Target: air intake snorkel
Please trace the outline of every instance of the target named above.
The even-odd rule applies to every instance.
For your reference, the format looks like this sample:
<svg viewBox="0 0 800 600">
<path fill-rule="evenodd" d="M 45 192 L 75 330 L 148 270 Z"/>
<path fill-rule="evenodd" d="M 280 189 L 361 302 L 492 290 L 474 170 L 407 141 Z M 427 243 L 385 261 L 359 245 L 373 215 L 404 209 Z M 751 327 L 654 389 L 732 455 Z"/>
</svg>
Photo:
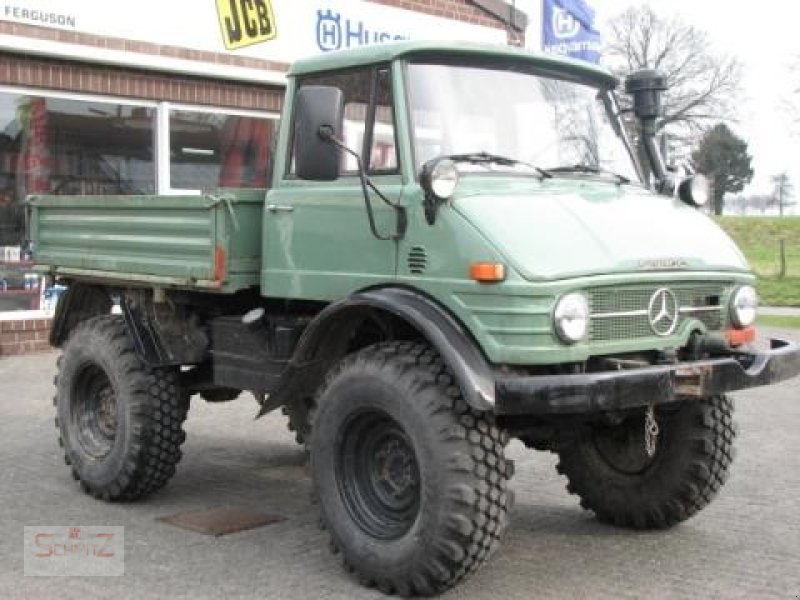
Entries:
<svg viewBox="0 0 800 600">
<path fill-rule="evenodd" d="M 650 168 L 656 179 L 656 189 L 660 192 L 671 193 L 674 189 L 674 181 L 667 174 L 663 158 L 656 142 L 656 122 L 661 112 L 661 93 L 667 89 L 666 77 L 657 71 L 649 69 L 645 69 L 634 72 L 625 79 L 625 92 L 633 97 L 634 113 L 640 124 L 641 140 Z"/>
</svg>

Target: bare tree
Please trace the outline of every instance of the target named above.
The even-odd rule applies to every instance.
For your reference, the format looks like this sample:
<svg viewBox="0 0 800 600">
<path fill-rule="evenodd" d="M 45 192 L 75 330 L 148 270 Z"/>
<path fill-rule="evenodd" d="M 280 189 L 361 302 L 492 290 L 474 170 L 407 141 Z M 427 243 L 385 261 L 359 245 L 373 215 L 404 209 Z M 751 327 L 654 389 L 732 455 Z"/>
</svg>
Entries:
<svg viewBox="0 0 800 600">
<path fill-rule="evenodd" d="M 794 192 L 794 187 L 790 180 L 788 175 L 785 171 L 772 177 L 771 180 L 774 185 L 773 193 L 774 203 L 778 207 L 780 216 L 784 216 L 784 208 L 795 203 L 790 200 Z"/>
<path fill-rule="evenodd" d="M 789 82 L 790 80 L 788 95 L 784 98 L 783 107 L 791 123 L 792 129 L 792 133 L 800 137 L 800 54 L 794 56 L 788 66 Z"/>
<path fill-rule="evenodd" d="M 676 17 L 664 18 L 655 13 L 649 6 L 636 5 L 630 7 L 612 19 L 608 26 L 604 61 L 618 75 L 623 76 L 635 70 L 645 68 L 657 69 L 666 75 L 669 88 L 664 95 L 664 114 L 658 126 L 667 130 L 685 144 L 690 144 L 709 128 L 720 121 L 731 120 L 735 115 L 737 98 L 741 80 L 741 64 L 736 58 L 712 53 L 707 33 Z"/>
</svg>

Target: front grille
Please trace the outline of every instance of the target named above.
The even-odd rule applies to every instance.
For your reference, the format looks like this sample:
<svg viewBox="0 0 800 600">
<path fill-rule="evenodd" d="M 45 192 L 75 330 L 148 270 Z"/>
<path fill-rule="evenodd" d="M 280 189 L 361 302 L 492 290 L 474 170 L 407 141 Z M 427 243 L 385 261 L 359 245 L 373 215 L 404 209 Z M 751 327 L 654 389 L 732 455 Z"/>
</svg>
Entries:
<svg viewBox="0 0 800 600">
<path fill-rule="evenodd" d="M 725 288 L 719 284 L 680 284 L 678 285 L 659 285 L 597 288 L 590 290 L 589 297 L 591 315 L 590 328 L 590 342 L 601 342 L 633 339 L 651 337 L 655 335 L 650 325 L 647 310 L 651 297 L 660 287 L 666 287 L 674 293 L 681 309 L 678 324 L 674 331 L 679 331 L 683 323 L 689 319 L 698 319 L 710 330 L 719 330 L 722 326 L 722 299 Z"/>
</svg>

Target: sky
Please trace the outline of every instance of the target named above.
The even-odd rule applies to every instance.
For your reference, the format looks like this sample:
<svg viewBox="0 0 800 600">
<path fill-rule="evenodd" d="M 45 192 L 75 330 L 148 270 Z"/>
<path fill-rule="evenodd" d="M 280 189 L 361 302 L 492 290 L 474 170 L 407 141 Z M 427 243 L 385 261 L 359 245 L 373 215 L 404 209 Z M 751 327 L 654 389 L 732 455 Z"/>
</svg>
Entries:
<svg viewBox="0 0 800 600">
<path fill-rule="evenodd" d="M 797 27 L 800 8 L 785 0 L 761 0 L 757 2 L 737 2 L 725 0 L 586 0 L 596 12 L 596 24 L 602 35 L 609 19 L 632 5 L 649 4 L 657 14 L 667 17 L 676 14 L 708 33 L 714 52 L 734 55 L 743 63 L 742 96 L 737 122 L 730 124 L 732 130 L 747 142 L 755 174 L 753 180 L 743 193 L 769 193 L 772 189 L 771 176 L 784 171 L 788 172 L 794 187 L 794 201 L 800 201 L 800 125 L 790 126 L 787 103 L 791 102 L 795 111 L 800 114 L 800 96 L 791 97 L 792 82 L 789 76 L 789 64 L 800 62 L 800 31 Z M 541 0 L 516 0 L 516 6 L 530 15 L 531 23 L 540 23 Z M 800 214 L 797 204 L 793 212 Z"/>
</svg>

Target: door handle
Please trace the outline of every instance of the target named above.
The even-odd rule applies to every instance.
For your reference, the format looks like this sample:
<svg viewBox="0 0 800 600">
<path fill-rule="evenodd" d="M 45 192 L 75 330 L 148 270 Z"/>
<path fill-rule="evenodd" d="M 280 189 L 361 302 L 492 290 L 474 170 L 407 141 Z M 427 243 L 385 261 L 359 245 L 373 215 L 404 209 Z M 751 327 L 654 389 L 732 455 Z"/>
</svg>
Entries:
<svg viewBox="0 0 800 600">
<path fill-rule="evenodd" d="M 269 204 L 266 208 L 269 211 L 273 213 L 280 212 L 294 212 L 294 206 L 284 205 Z"/>
</svg>

